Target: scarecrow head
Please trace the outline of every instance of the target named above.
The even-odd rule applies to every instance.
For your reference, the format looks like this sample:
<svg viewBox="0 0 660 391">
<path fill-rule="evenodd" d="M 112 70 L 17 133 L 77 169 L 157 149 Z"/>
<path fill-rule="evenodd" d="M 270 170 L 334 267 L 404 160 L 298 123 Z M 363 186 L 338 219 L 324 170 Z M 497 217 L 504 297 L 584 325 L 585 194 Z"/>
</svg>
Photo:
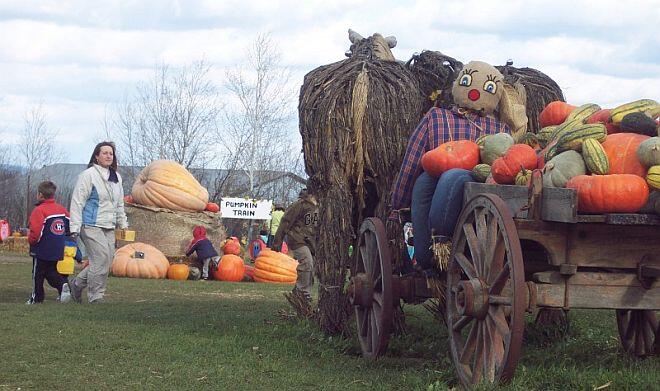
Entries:
<svg viewBox="0 0 660 391">
<path fill-rule="evenodd" d="M 455 103 L 460 107 L 482 112 L 485 114 L 491 114 L 497 109 L 504 86 L 503 75 L 494 67 L 482 61 L 471 61 L 462 68 L 453 84 L 452 93 Z"/>
</svg>

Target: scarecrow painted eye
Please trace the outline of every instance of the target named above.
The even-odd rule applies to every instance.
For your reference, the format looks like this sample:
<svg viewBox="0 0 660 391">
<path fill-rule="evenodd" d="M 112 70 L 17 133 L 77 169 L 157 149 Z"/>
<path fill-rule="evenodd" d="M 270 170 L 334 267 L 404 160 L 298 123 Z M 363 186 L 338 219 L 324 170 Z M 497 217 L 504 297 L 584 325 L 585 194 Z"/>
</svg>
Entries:
<svg viewBox="0 0 660 391">
<path fill-rule="evenodd" d="M 464 86 L 470 86 L 472 83 L 472 78 L 470 74 L 466 74 L 462 76 L 459 82 L 459 85 Z"/>
<path fill-rule="evenodd" d="M 497 90 L 497 85 L 494 81 L 490 80 L 489 80 L 485 82 L 483 87 L 484 91 L 488 92 L 492 94 L 495 94 Z"/>
</svg>

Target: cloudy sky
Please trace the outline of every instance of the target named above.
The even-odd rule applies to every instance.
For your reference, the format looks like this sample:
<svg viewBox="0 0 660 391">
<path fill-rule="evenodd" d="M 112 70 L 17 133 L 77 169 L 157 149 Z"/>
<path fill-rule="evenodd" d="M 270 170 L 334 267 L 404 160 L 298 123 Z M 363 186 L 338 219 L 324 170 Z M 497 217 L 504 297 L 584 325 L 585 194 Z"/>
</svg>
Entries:
<svg viewBox="0 0 660 391">
<path fill-rule="evenodd" d="M 225 69 L 243 60 L 246 48 L 258 33 L 269 33 L 282 56 L 282 64 L 292 68 L 294 78 L 291 89 L 299 90 L 304 74 L 318 66 L 341 60 L 349 46 L 346 29 L 351 28 L 366 36 L 375 32 L 396 36 L 399 45 L 392 51 L 398 60 L 405 60 L 424 49 L 437 50 L 463 61 L 479 59 L 499 66 L 512 58 L 515 66 L 537 68 L 557 81 L 569 102 L 575 104 L 591 102 L 610 107 L 640 98 L 660 99 L 660 0 L 610 1 L 571 0 L 479 1 L 475 0 L 365 1 L 356 0 L 308 1 L 193 0 L 73 1 L 0 0 L 0 139 L 12 144 L 23 125 L 25 112 L 41 103 L 49 126 L 59 131 L 57 143 L 69 152 L 60 160 L 79 163 L 86 160 L 96 140 L 106 111 L 134 89 L 137 82 L 149 80 L 157 63 L 180 67 L 202 58 L 212 64 L 214 80 L 221 88 Z M 291 138 L 299 138 L 295 122 L 291 130 Z"/>
</svg>

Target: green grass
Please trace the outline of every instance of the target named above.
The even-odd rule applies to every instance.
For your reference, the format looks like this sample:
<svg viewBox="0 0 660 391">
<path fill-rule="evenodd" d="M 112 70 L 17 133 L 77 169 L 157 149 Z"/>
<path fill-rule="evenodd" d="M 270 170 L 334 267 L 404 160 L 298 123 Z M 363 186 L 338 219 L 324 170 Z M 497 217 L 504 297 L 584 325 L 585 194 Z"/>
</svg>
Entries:
<svg viewBox="0 0 660 391">
<path fill-rule="evenodd" d="M 46 304 L 31 306 L 24 305 L 30 291 L 30 264 L 20 257 L 0 257 L 0 389 L 297 389 L 351 390 L 356 389 L 445 389 L 457 386 L 444 327 L 420 306 L 406 306 L 408 333 L 392 338 L 387 356 L 373 363 L 359 357 L 359 345 L 356 340 L 325 336 L 313 325 L 280 317 L 277 310 L 290 310 L 282 294 L 291 288 L 287 286 L 265 284 L 148 280 L 113 278 L 109 280 L 106 303 L 100 305 L 56 304 L 54 290 L 47 288 Z M 660 361 L 656 358 L 638 361 L 626 357 L 620 350 L 612 311 L 572 311 L 569 337 L 552 343 L 538 338 L 527 339 L 514 381 L 501 389 L 590 389 L 611 382 L 610 389 L 652 389 L 660 383 Z"/>
</svg>

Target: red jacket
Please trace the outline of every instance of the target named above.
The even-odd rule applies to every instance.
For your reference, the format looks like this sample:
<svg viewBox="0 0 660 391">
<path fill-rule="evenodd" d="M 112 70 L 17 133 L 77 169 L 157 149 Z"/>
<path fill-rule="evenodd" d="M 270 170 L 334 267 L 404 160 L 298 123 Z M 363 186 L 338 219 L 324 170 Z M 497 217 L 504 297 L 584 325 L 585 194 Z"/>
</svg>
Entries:
<svg viewBox="0 0 660 391">
<path fill-rule="evenodd" d="M 28 241 L 30 244 L 30 253 L 38 259 L 49 261 L 58 261 L 63 259 L 65 236 L 69 234 L 69 212 L 61 205 L 56 203 L 54 199 L 46 199 L 39 204 L 31 213 L 29 221 L 29 230 Z"/>
</svg>

